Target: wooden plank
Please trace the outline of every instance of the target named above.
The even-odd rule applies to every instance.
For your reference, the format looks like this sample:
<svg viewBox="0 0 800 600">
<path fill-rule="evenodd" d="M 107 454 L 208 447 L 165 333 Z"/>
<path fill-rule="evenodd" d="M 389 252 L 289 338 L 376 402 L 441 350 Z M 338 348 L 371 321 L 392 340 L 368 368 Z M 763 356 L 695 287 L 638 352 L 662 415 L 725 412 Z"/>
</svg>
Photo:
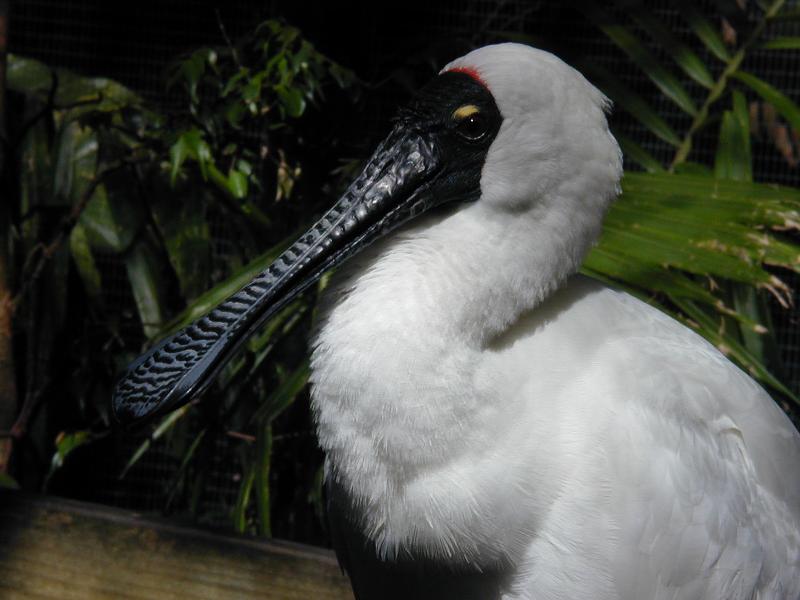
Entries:
<svg viewBox="0 0 800 600">
<path fill-rule="evenodd" d="M 284 542 L 235 537 L 143 517 L 135 513 L 69 500 L 0 490 L 0 599 L 88 600 L 113 598 L 137 600 L 193 598 L 221 600 L 233 598 L 352 600 L 353 594 L 331 551 Z"/>
</svg>

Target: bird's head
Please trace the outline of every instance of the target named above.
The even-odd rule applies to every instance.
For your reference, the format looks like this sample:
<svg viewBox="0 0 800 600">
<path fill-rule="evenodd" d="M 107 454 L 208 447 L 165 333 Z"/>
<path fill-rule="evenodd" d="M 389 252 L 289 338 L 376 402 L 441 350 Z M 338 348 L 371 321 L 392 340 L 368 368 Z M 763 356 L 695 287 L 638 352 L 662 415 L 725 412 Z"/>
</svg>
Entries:
<svg viewBox="0 0 800 600">
<path fill-rule="evenodd" d="M 608 202 L 616 196 L 621 172 L 621 154 L 615 139 L 609 132 L 606 117 L 610 102 L 578 72 L 550 53 L 519 44 L 507 43 L 480 48 L 452 62 L 441 71 L 440 78 L 453 74 L 471 77 L 493 99 L 500 121 L 499 126 L 489 134 L 488 150 L 481 166 L 480 199 L 500 209 L 523 211 L 557 196 L 560 187 L 574 188 L 565 196 L 576 197 L 588 208 L 595 201 L 604 211 Z"/>
<path fill-rule="evenodd" d="M 137 421 L 174 409 L 202 393 L 242 342 L 279 309 L 330 269 L 398 226 L 436 206 L 480 203 L 498 214 L 533 219 L 549 216 L 555 232 L 571 227 L 584 232 L 574 240 L 578 262 L 599 233 L 605 209 L 616 194 L 621 168 L 619 148 L 608 130 L 605 115 L 607 100 L 576 71 L 551 54 L 517 44 L 501 44 L 478 49 L 449 64 L 398 116 L 391 131 L 340 200 L 264 272 L 206 316 L 165 340 L 132 364 L 116 386 L 113 404 L 114 413 L 121 422 Z"/>
</svg>

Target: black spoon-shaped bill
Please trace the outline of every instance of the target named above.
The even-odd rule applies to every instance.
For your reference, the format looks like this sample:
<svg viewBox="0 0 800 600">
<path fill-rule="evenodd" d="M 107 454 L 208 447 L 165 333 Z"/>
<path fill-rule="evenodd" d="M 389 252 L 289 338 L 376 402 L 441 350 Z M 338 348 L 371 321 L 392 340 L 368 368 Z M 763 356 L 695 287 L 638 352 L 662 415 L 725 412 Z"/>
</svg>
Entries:
<svg viewBox="0 0 800 600">
<path fill-rule="evenodd" d="M 436 149 L 423 135 L 408 131 L 398 124 L 378 148 L 366 166 L 337 203 L 308 231 L 293 244 L 271 265 L 246 285 L 206 315 L 160 343 L 130 365 L 115 387 L 112 408 L 115 418 L 122 424 L 138 422 L 177 408 L 205 391 L 219 371 L 250 334 L 305 289 L 317 281 L 322 274 L 382 235 L 429 207 L 433 200 L 428 188 L 440 170 Z"/>
<path fill-rule="evenodd" d="M 410 105 L 400 111 L 395 126 L 339 201 L 267 269 L 205 316 L 164 340 L 131 364 L 116 385 L 112 402 L 112 411 L 118 421 L 125 424 L 138 422 L 177 408 L 205 391 L 219 371 L 249 336 L 298 294 L 318 280 L 322 274 L 388 232 L 428 209 L 451 201 L 467 202 L 479 198 L 482 168 L 488 151 L 501 125 L 502 117 L 488 89 L 473 76 L 460 72 L 447 72 L 440 75 L 421 91 Z"/>
</svg>

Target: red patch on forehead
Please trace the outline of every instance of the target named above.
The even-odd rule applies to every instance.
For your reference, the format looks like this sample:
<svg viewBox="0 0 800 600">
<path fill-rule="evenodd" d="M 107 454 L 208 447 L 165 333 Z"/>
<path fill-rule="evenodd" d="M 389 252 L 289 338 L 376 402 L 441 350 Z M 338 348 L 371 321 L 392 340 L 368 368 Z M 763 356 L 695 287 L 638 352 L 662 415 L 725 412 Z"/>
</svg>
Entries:
<svg viewBox="0 0 800 600">
<path fill-rule="evenodd" d="M 486 83 L 475 68 L 470 66 L 462 66 L 449 69 L 445 72 L 453 72 L 466 74 L 472 78 L 484 87 L 488 89 L 488 85 Z"/>
</svg>

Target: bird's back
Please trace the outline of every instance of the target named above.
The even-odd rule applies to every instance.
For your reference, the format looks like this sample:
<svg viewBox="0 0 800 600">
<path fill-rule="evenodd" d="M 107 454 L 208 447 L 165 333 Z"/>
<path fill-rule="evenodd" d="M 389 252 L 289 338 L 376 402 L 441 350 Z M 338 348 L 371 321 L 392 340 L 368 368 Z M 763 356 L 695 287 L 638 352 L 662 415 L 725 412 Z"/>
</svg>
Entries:
<svg viewBox="0 0 800 600">
<path fill-rule="evenodd" d="M 523 598 L 800 598 L 800 437 L 786 416 L 759 386 L 703 339 L 669 317 L 630 296 L 577 277 L 566 287 L 497 341 L 499 351 L 539 361 L 532 369 L 526 391 L 534 405 L 542 391 L 551 388 L 557 401 L 573 405 L 553 427 L 562 441 L 574 437 L 574 455 L 562 458 L 567 480 L 519 569 L 529 575 L 517 583 Z"/>
<path fill-rule="evenodd" d="M 363 589 L 364 582 L 397 590 L 392 577 L 421 586 L 447 578 L 467 564 L 504 598 L 568 599 L 716 598 L 800 598 L 800 435 L 766 393 L 711 345 L 678 322 L 637 299 L 582 277 L 576 277 L 488 343 L 475 347 L 467 343 L 420 347 L 417 337 L 397 334 L 372 341 L 376 330 L 403 331 L 404 311 L 368 312 L 363 308 L 384 305 L 373 297 L 362 298 L 361 279 L 343 279 L 348 293 L 326 318 L 314 362 L 315 401 L 321 442 L 347 493 L 339 496 L 339 553 L 349 565 L 355 589 Z M 365 269 L 364 288 L 413 305 L 421 287 L 388 273 Z M 411 576 L 419 561 L 398 565 L 389 560 L 380 569 L 362 566 L 406 550 L 419 559 L 431 554 L 436 559 Z M 403 361 L 414 360 L 413 378 L 395 376 L 388 388 L 372 375 L 396 372 Z M 443 331 L 431 330 L 427 339 L 449 339 Z M 429 330 L 447 319 L 439 312 L 439 318 L 426 321 Z M 352 322 L 367 330 L 362 340 Z"/>
</svg>

